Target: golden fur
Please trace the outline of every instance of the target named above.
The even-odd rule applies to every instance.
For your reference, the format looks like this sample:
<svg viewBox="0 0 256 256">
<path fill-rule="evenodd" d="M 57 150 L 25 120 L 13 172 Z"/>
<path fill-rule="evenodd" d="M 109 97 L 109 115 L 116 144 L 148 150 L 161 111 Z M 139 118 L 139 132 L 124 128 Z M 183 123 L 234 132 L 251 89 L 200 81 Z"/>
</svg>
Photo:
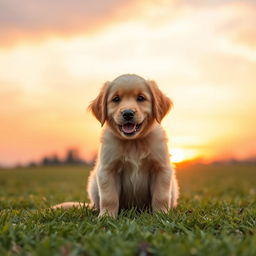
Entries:
<svg viewBox="0 0 256 256">
<path fill-rule="evenodd" d="M 92 102 L 89 108 L 102 125 L 105 124 L 101 139 L 101 145 L 95 167 L 90 175 L 88 185 L 88 191 L 91 206 L 100 210 L 99 216 L 106 214 L 115 217 L 121 209 L 127 209 L 133 207 L 140 209 L 149 208 L 155 211 L 167 211 L 172 207 L 176 206 L 179 193 L 174 169 L 171 167 L 167 145 L 167 139 L 165 133 L 161 127 L 160 122 L 172 106 L 172 101 L 162 93 L 154 81 L 148 81 L 136 75 L 127 74 L 120 76 L 113 81 L 105 83 L 96 99 Z M 127 110 L 132 111 L 134 115 L 132 123 L 125 121 L 123 113 Z M 70 202 L 54 206 L 54 208 L 62 207 L 80 206 L 80 203 L 75 203 Z"/>
</svg>

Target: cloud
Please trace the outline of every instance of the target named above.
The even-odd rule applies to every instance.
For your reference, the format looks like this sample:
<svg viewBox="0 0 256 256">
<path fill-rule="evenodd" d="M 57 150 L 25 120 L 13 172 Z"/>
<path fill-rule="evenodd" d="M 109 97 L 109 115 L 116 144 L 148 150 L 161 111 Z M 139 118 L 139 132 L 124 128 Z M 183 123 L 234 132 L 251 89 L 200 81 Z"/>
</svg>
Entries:
<svg viewBox="0 0 256 256">
<path fill-rule="evenodd" d="M 201 9 L 205 9 L 208 13 L 214 10 L 219 10 L 219 13 L 224 12 L 225 16 L 222 17 L 221 26 L 217 27 L 220 34 L 223 34 L 233 42 L 242 45 L 249 47 L 255 50 L 256 48 L 256 29 L 255 31 L 256 23 L 255 15 L 256 11 L 256 0 L 211 0 L 207 1 L 203 0 L 196 0 L 192 1 L 188 0 L 183 0 L 183 5 L 185 5 L 193 10 L 193 12 Z"/>
<path fill-rule="evenodd" d="M 203 10 L 208 14 L 214 13 L 211 19 L 215 20 L 215 24 L 214 28 L 218 37 L 222 39 L 224 48 L 229 51 L 230 54 L 244 55 L 244 57 L 248 57 L 250 54 L 250 50 L 255 52 L 256 46 L 256 29 L 255 31 L 256 23 L 255 15 L 256 11 L 256 2 L 253 0 L 225 0 L 227 1 L 213 0 L 208 1 L 198 0 L 192 1 L 184 0 L 184 4 L 185 3 L 191 8 L 192 12 Z M 255 57 L 253 56 L 248 59 L 255 59 Z"/>
<path fill-rule="evenodd" d="M 57 0 L 53 1 L 47 0 L 29 0 L 25 1 L 11 0 L 2 0 L 0 3 L 0 47 L 9 46 L 30 41 L 35 42 L 39 42 L 50 37 L 68 37 L 78 35 L 83 35 L 87 36 L 116 23 L 120 23 L 129 20 L 135 20 L 142 19 L 149 27 L 160 26 L 179 16 L 199 12 L 203 9 L 210 12 L 217 9 L 227 9 L 227 22 L 223 23 L 220 29 L 234 41 L 239 44 L 244 44 L 250 47 L 255 47 L 256 43 L 256 34 L 255 29 L 256 23 L 255 16 L 256 6 L 255 1 L 249 0 L 244 1 L 240 0 L 226 0 L 228 1 L 214 0 L 207 1 L 201 0 L 192 1 L 188 0 L 174 0 L 170 1 L 162 0 L 143 0 L 139 1 L 133 0 L 98 0 L 92 1 L 76 0 L 72 1 L 66 0 Z"/>
<path fill-rule="evenodd" d="M 27 0 L 25 3 L 17 0 L 2 0 L 0 3 L 0 47 L 4 47 L 15 45 L 19 43 L 35 42 L 39 42 L 50 37 L 67 37 L 79 35 L 86 36 L 93 34 L 111 25 L 128 21 L 142 20 L 150 26 L 159 26 L 167 21 L 167 22 L 181 14 L 184 5 L 183 1 L 175 0 L 168 1 L 164 0 L 143 0 L 139 1 L 133 0 L 110 0 L 106 1 L 102 0 L 89 1 L 77 0 L 72 1 L 66 0 L 57 0 L 53 1 L 47 0 Z"/>
<path fill-rule="evenodd" d="M 239 3 L 238 5 L 234 6 L 234 16 L 226 25 L 225 23 L 223 27 L 224 29 L 224 33 L 227 33 L 231 40 L 232 41 L 237 44 L 245 46 L 253 50 L 256 50 L 256 21 L 255 17 L 256 9 L 256 3 L 252 3 L 248 2 L 249 3 Z"/>
<path fill-rule="evenodd" d="M 76 0 L 72 1 L 66 0 L 57 0 L 53 1 L 47 0 L 29 0 L 24 2 L 15 0 L 2 0 L 0 3 L 0 34 L 3 34 L 0 38 L 1 44 L 7 44 L 14 43 L 17 41 L 22 41 L 29 38 L 40 39 L 45 37 L 50 34 L 63 36 L 83 31 L 84 33 L 88 33 L 99 27 L 103 27 L 118 15 L 120 10 L 127 8 L 135 1 L 121 0 L 112 0 L 104 1 L 100 0 L 90 1 Z"/>
</svg>

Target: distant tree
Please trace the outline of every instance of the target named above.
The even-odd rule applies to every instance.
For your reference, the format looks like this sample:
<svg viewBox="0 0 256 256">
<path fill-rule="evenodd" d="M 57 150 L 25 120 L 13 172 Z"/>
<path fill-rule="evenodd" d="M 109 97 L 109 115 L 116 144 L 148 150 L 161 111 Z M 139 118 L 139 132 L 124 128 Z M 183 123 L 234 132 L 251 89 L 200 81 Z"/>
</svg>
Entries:
<svg viewBox="0 0 256 256">
<path fill-rule="evenodd" d="M 50 161 L 52 165 L 58 165 L 62 164 L 62 162 L 57 155 L 58 154 L 54 154 L 51 158 L 51 161 Z"/>
<path fill-rule="evenodd" d="M 33 162 L 29 162 L 28 165 L 28 167 L 36 167 L 37 165 L 37 163 L 32 161 Z"/>
<path fill-rule="evenodd" d="M 80 162 L 78 151 L 79 150 L 74 149 L 71 149 L 67 150 L 67 152 L 66 157 L 64 161 L 67 164 L 76 164 Z"/>
<path fill-rule="evenodd" d="M 47 166 L 52 165 L 56 165 L 75 164 L 88 164 L 88 163 L 79 157 L 79 151 L 76 149 L 68 149 L 66 153 L 66 155 L 63 160 L 59 158 L 60 157 L 56 154 L 51 155 L 53 156 L 44 156 L 38 165 Z"/>
<path fill-rule="evenodd" d="M 42 160 L 42 165 L 44 166 L 48 166 L 52 163 L 51 162 L 48 157 L 44 157 Z"/>
</svg>

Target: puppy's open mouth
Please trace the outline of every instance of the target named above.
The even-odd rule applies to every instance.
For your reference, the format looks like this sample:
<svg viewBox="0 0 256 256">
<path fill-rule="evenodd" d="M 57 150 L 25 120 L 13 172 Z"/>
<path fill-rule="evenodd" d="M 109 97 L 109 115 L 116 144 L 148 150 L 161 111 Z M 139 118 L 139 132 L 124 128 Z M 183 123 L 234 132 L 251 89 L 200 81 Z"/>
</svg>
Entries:
<svg viewBox="0 0 256 256">
<path fill-rule="evenodd" d="M 118 125 L 121 132 L 127 136 L 132 136 L 136 134 L 140 129 L 142 125 L 142 123 L 140 124 L 133 123 L 131 122 L 127 122 L 127 123 L 120 125 Z"/>
</svg>

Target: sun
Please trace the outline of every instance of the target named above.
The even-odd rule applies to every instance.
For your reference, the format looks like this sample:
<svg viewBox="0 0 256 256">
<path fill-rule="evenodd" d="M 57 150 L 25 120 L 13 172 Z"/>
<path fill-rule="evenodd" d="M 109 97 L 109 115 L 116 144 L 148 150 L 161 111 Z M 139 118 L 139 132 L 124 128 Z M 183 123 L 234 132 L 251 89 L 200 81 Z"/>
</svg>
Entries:
<svg viewBox="0 0 256 256">
<path fill-rule="evenodd" d="M 185 155 L 182 149 L 176 148 L 177 149 L 172 149 L 170 150 L 171 156 L 171 161 L 174 163 L 179 163 L 185 160 Z"/>
</svg>

